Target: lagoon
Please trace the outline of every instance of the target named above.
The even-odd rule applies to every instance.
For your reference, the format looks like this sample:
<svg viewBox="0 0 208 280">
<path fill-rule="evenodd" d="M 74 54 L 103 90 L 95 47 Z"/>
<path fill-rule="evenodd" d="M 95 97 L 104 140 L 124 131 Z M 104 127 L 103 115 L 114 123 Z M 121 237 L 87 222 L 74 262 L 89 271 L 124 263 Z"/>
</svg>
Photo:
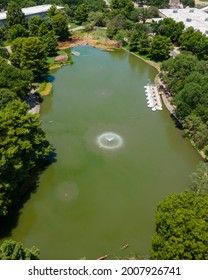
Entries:
<svg viewBox="0 0 208 280">
<path fill-rule="evenodd" d="M 37 246 L 41 251 L 41 259 L 95 259 L 107 254 L 112 259 L 130 254 L 136 254 L 141 256 L 148 257 L 151 243 L 151 238 L 154 232 L 154 214 L 157 203 L 170 193 L 177 193 L 185 190 L 190 182 L 189 176 L 195 169 L 200 157 L 187 140 L 183 138 L 183 132 L 176 127 L 167 110 L 153 112 L 147 106 L 144 89 L 148 81 L 154 81 L 157 72 L 154 68 L 127 52 L 123 51 L 107 52 L 88 46 L 81 46 L 73 49 L 80 52 L 80 56 L 73 57 L 74 64 L 60 68 L 53 73 L 53 93 L 45 97 L 41 107 L 42 128 L 47 132 L 49 141 L 54 145 L 57 155 L 57 161 L 49 166 L 40 176 L 37 189 L 23 207 L 16 223 L 8 237 L 23 242 L 26 247 Z M 121 249 L 124 244 L 129 244 L 128 249 Z"/>
</svg>

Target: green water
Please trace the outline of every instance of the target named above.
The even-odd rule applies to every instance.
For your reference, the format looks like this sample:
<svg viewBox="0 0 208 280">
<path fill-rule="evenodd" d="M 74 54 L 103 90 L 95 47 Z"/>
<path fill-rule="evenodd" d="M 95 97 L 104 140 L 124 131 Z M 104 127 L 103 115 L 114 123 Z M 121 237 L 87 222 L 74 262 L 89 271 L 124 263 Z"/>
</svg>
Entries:
<svg viewBox="0 0 208 280">
<path fill-rule="evenodd" d="M 56 149 L 57 155 L 57 161 L 44 171 L 40 177 L 37 190 L 25 204 L 13 229 L 10 237 L 22 241 L 27 247 L 35 245 L 41 249 L 41 259 L 94 259 L 109 253 L 113 257 L 132 252 L 144 256 L 148 255 L 151 242 L 151 237 L 154 232 L 154 213 L 157 202 L 170 193 L 183 191 L 189 185 L 189 175 L 195 168 L 200 159 L 198 155 L 186 139 L 182 138 L 182 132 L 176 128 L 166 109 L 162 111 L 153 112 L 147 106 L 145 97 L 144 86 L 150 78 L 152 82 L 157 73 L 155 69 L 128 53 L 123 51 L 108 53 L 87 46 L 74 48 L 80 52 L 80 56 L 74 58 L 74 64 L 60 69 L 54 73 L 53 94 L 44 98 L 44 102 L 41 106 L 41 118 L 49 139 Z M 96 140 L 98 136 L 107 131 L 112 131 L 122 136 L 123 144 L 119 149 L 107 150 L 98 147 Z M 120 249 L 127 242 L 130 247 L 124 252 Z"/>
</svg>

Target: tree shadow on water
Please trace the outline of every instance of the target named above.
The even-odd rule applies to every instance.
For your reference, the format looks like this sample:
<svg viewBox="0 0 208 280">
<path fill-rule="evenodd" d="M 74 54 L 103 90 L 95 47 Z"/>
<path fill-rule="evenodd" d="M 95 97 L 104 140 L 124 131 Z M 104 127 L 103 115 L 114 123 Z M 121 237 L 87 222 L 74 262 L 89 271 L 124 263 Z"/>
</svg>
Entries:
<svg viewBox="0 0 208 280">
<path fill-rule="evenodd" d="M 11 237 L 11 233 L 14 228 L 17 227 L 21 213 L 25 203 L 30 199 L 32 194 L 36 193 L 37 190 L 39 185 L 39 180 L 41 175 L 49 166 L 57 161 L 56 158 L 56 154 L 57 153 L 53 152 L 51 154 L 44 159 L 44 161 L 38 163 L 38 166 L 31 170 L 30 176 L 20 185 L 18 187 L 19 191 L 15 192 L 15 196 L 12 200 L 14 201 L 14 205 L 10 208 L 8 213 L 5 217 L 0 217 L 0 239 L 5 238 Z"/>
<path fill-rule="evenodd" d="M 176 128 L 180 130 L 183 130 L 183 126 L 181 122 L 175 115 L 172 114 L 170 115 L 172 120 L 174 123 Z"/>
</svg>

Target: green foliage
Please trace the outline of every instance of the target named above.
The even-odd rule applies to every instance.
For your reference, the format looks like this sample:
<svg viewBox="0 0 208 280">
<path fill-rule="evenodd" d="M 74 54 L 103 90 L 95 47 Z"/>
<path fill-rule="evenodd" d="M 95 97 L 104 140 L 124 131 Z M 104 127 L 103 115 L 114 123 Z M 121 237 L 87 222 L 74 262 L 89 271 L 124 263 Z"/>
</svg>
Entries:
<svg viewBox="0 0 208 280">
<path fill-rule="evenodd" d="M 143 24 L 139 24 L 131 33 L 129 40 L 129 47 L 131 51 L 136 51 L 140 54 L 145 54 L 149 53 L 150 44 L 150 40 L 147 33 L 145 31 L 145 27 Z"/>
<path fill-rule="evenodd" d="M 28 22 L 29 32 L 30 36 L 37 36 L 39 29 L 43 21 L 43 19 L 39 16 L 34 16 L 30 18 Z"/>
<path fill-rule="evenodd" d="M 17 95 L 13 92 L 6 88 L 7 89 L 3 88 L 0 88 L 0 110 L 1 110 L 6 107 L 7 104 L 11 101 L 17 98 Z"/>
<path fill-rule="evenodd" d="M 57 9 L 55 4 L 53 4 L 47 12 L 46 15 L 49 17 L 53 17 L 56 13 Z"/>
<path fill-rule="evenodd" d="M 198 30 L 195 30 L 191 27 L 189 27 L 183 32 L 179 39 L 180 44 L 181 42 L 182 48 L 182 49 L 187 51 L 191 51 L 192 53 L 197 55 L 199 59 L 207 59 L 208 57 L 208 38 Z"/>
<path fill-rule="evenodd" d="M 30 172 L 40 160 L 45 158 L 53 150 L 46 138 L 46 135 L 40 127 L 41 123 L 37 114 L 32 114 L 28 113 L 28 106 L 19 100 L 13 100 L 7 104 L 7 105 L 0 113 L 0 187 L 0 216 L 4 215 L 8 212 L 8 208 L 13 202 L 19 198 L 19 193 L 21 193 L 21 183 L 29 176 Z"/>
<path fill-rule="evenodd" d="M 116 34 L 119 30 L 121 30 L 125 28 L 125 21 L 123 17 L 121 16 L 117 16 L 115 17 L 109 21 L 108 20 L 107 27 L 107 36 L 112 39 Z"/>
<path fill-rule="evenodd" d="M 91 23 L 93 27 L 94 26 L 100 26 L 102 27 L 106 25 L 106 21 L 105 17 L 103 13 L 99 11 L 95 11 L 97 12 L 91 12 L 89 13 L 87 21 Z"/>
<path fill-rule="evenodd" d="M 44 20 L 40 25 L 37 33 L 35 34 L 38 34 L 39 39 L 40 38 L 47 35 L 49 31 L 49 29 L 47 24 Z"/>
<path fill-rule="evenodd" d="M 179 39 L 185 27 L 186 26 L 182 23 L 184 22 L 176 22 L 172 19 L 170 18 L 166 18 L 158 22 L 154 22 L 152 25 L 153 29 L 153 32 L 157 34 L 158 35 L 166 36 L 166 37 L 170 38 L 173 43 L 178 43 Z"/>
<path fill-rule="evenodd" d="M 163 71 L 162 77 L 166 84 L 166 85 L 173 97 L 173 102 L 176 106 L 176 112 L 179 117 L 183 120 L 183 124 L 185 136 L 190 139 L 194 142 L 197 149 L 202 150 L 207 156 L 208 140 L 208 85 L 208 66 L 206 61 L 199 61 L 196 56 L 184 54 L 180 54 L 173 59 L 173 58 L 163 62 L 161 68 L 164 72 Z"/>
<path fill-rule="evenodd" d="M 19 24 L 26 28 L 27 28 L 27 22 L 25 16 L 20 7 L 16 2 L 12 2 L 8 4 L 7 13 L 6 15 L 7 19 L 7 25 L 9 29 L 13 26 L 17 24 Z"/>
<path fill-rule="evenodd" d="M 156 233 L 153 237 L 152 240 L 151 259 L 160 260 L 208 260 L 207 250 L 208 251 L 208 195 L 198 195 L 193 192 L 185 192 L 180 194 L 172 194 L 166 197 L 162 202 L 158 204 L 155 217 L 156 221 Z"/>
<path fill-rule="evenodd" d="M 8 38 L 11 42 L 12 41 L 19 37 L 28 37 L 29 33 L 28 35 L 28 30 L 26 28 L 19 24 L 16 24 L 10 28 L 8 34 Z"/>
<path fill-rule="evenodd" d="M 132 1 L 128 0 L 111 0 L 110 5 L 110 6 L 112 10 L 112 14 L 111 18 L 115 17 L 112 15 L 121 15 L 125 17 L 126 18 L 130 18 L 131 14 L 132 13 L 134 9 L 134 5 L 133 5 Z"/>
<path fill-rule="evenodd" d="M 148 0 L 148 4 L 151 6 L 153 6 L 161 9 L 162 8 L 169 8 L 169 0 Z"/>
<path fill-rule="evenodd" d="M 6 88 L 13 92 L 17 94 L 17 96 L 21 98 L 21 99 L 25 99 L 25 97 L 30 88 L 30 85 L 33 79 L 33 75 L 32 75 L 31 71 L 25 71 L 18 69 L 15 67 L 6 63 L 1 63 L 0 66 L 0 88 Z"/>
<path fill-rule="evenodd" d="M 65 13 L 59 10 L 58 9 L 56 13 L 52 18 L 52 27 L 55 34 L 58 38 L 58 40 L 63 41 L 68 40 L 70 34 L 68 28 L 68 21 L 67 17 Z"/>
<path fill-rule="evenodd" d="M 76 10 L 74 16 L 75 21 L 76 21 L 80 24 L 81 24 L 87 21 L 89 10 L 86 4 L 84 3 L 80 5 L 79 5 Z"/>
<path fill-rule="evenodd" d="M 110 1 L 111 7 L 112 9 L 119 10 L 125 9 L 129 11 L 132 11 L 133 9 L 133 5 L 131 1 L 129 0 L 112 0 Z"/>
<path fill-rule="evenodd" d="M 45 46 L 45 51 L 46 49 L 47 56 L 54 56 L 56 55 L 58 50 L 57 45 L 58 47 L 57 40 L 55 34 L 53 30 L 49 31 L 48 32 L 45 36 L 43 36 L 40 38 L 43 42 Z"/>
<path fill-rule="evenodd" d="M 201 117 L 200 117 L 193 113 L 189 111 L 190 114 L 185 117 L 183 124 L 185 136 L 193 141 L 198 149 L 201 150 L 205 150 L 208 145 L 208 129 L 207 124 L 202 121 Z M 182 108 L 180 109 L 184 111 L 184 108 L 181 106 Z"/>
<path fill-rule="evenodd" d="M 169 58 L 169 55 L 172 45 L 170 38 L 166 37 L 167 36 L 156 35 L 153 37 L 153 41 L 152 41 L 149 53 L 150 57 L 154 59 L 154 60 L 158 60 L 160 61 L 165 60 Z"/>
<path fill-rule="evenodd" d="M 0 26 L 0 45 L 1 47 L 3 45 L 3 41 L 6 39 L 7 35 L 7 31 L 5 26 Z"/>
<path fill-rule="evenodd" d="M 195 7 L 195 1 L 193 0 L 180 0 L 180 1 L 183 5 L 185 7 Z"/>
<path fill-rule="evenodd" d="M 9 59 L 10 55 L 7 49 L 5 48 L 1 48 L 0 46 L 0 55 L 2 58 Z"/>
<path fill-rule="evenodd" d="M 202 193 L 208 194 L 208 163 L 206 162 L 200 162 L 197 167 L 197 168 L 196 172 L 192 173 L 191 176 L 192 181 L 190 186 L 191 190 L 197 193 L 198 194 L 204 194 Z"/>
<path fill-rule="evenodd" d="M 32 248 L 24 248 L 22 243 L 12 240 L 5 240 L 1 246 L 0 247 L 0 260 L 39 260 L 40 250 L 33 246 Z"/>
<path fill-rule="evenodd" d="M 13 41 L 11 48 L 12 48 L 12 52 L 10 58 L 13 65 L 19 68 L 24 70 L 28 70 L 32 71 L 33 75 L 36 76 L 40 75 L 48 72 L 47 56 L 44 43 L 40 41 L 40 39 L 36 37 L 30 37 L 28 38 L 17 38 L 17 39 Z"/>
</svg>

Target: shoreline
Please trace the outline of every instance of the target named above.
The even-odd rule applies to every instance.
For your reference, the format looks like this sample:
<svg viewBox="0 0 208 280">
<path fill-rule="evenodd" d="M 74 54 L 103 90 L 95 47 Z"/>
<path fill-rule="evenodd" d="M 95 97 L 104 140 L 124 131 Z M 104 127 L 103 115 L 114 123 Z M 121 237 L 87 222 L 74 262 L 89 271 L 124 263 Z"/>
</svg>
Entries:
<svg viewBox="0 0 208 280">
<path fill-rule="evenodd" d="M 155 78 L 154 81 L 160 95 L 163 101 L 163 103 L 167 109 L 169 111 L 170 115 L 174 116 L 175 119 L 180 122 L 175 112 L 175 108 L 171 103 L 171 102 L 168 97 L 165 93 L 165 89 L 164 85 L 161 80 L 159 76 L 160 72 L 161 72 L 160 68 L 160 64 L 153 61 L 147 60 L 140 56 L 122 47 L 122 49 L 130 53 L 140 59 L 152 66 L 158 71 L 158 73 Z M 194 142 L 190 139 L 186 137 L 186 138 L 190 143 L 192 146 L 202 158 L 204 161 L 208 161 L 208 158 L 203 151 L 197 149 L 197 148 Z M 164 88 L 163 89 L 161 92 L 160 87 Z"/>
</svg>

